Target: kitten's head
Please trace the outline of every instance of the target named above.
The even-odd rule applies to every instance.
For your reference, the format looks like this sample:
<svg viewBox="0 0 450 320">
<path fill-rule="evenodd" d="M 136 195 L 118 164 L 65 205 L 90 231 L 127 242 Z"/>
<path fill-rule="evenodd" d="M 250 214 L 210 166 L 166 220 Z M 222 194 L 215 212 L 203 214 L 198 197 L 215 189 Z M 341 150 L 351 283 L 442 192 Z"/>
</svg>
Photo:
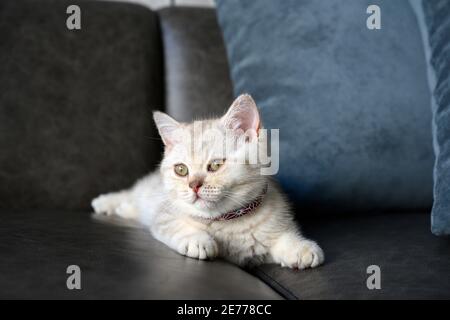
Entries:
<svg viewBox="0 0 450 320">
<path fill-rule="evenodd" d="M 206 218 L 213 218 L 230 211 L 241 208 L 259 196 L 266 185 L 266 179 L 260 172 L 261 166 L 250 153 L 261 152 L 266 146 L 265 138 L 260 135 L 261 121 L 258 110 L 254 101 L 249 95 L 241 95 L 236 99 L 223 117 L 216 119 L 197 121 L 188 124 L 178 122 L 166 114 L 159 112 L 154 112 L 154 119 L 165 146 L 164 158 L 161 164 L 161 171 L 165 187 L 169 194 L 171 205 L 175 205 L 190 214 Z"/>
</svg>

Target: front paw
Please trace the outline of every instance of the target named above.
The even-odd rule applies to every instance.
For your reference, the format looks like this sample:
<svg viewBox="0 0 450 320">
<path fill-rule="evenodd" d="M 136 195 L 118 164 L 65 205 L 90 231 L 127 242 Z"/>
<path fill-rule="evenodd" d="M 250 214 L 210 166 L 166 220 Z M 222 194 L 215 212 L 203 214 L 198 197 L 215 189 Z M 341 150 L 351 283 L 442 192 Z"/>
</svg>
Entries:
<svg viewBox="0 0 450 320">
<path fill-rule="evenodd" d="M 211 259 L 215 258 L 218 254 L 218 246 L 215 240 L 206 234 L 197 234 L 185 238 L 181 240 L 179 244 L 177 249 L 180 254 L 185 255 L 192 258 L 199 259 Z"/>
<path fill-rule="evenodd" d="M 283 267 L 287 267 L 295 269 L 313 268 L 318 266 L 324 262 L 324 254 L 322 250 L 314 241 L 306 240 L 301 240 L 293 247 L 291 246 L 287 251 L 286 249 L 280 263 Z"/>
</svg>

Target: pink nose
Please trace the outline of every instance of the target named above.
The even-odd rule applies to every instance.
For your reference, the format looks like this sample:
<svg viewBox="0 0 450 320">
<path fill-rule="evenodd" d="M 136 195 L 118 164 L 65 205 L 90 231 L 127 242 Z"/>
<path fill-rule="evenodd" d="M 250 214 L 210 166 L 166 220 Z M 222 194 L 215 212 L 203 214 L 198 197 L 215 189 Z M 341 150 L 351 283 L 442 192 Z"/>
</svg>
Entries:
<svg viewBox="0 0 450 320">
<path fill-rule="evenodd" d="M 202 182 L 198 181 L 193 181 L 189 183 L 189 187 L 193 189 L 192 190 L 196 193 L 198 193 L 199 190 L 202 185 Z"/>
</svg>

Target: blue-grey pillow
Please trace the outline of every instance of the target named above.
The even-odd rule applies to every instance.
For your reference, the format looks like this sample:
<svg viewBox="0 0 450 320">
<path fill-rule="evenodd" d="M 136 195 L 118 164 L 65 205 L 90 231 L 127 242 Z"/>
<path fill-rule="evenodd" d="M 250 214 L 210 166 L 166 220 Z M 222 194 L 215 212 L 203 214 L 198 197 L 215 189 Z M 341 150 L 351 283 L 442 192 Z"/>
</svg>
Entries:
<svg viewBox="0 0 450 320">
<path fill-rule="evenodd" d="M 437 235 L 450 235 L 450 1 L 446 0 L 436 0 L 423 2 L 420 0 L 410 0 L 413 7 L 416 13 L 420 28 L 421 28 L 428 67 L 428 74 L 429 84 L 432 94 L 431 102 L 433 114 L 433 135 L 434 149 L 436 156 L 434 171 L 434 201 L 432 211 L 432 232 Z"/>
<path fill-rule="evenodd" d="M 217 0 L 217 14 L 223 33 L 230 65 L 235 95 L 245 92 L 252 94 L 260 108 L 266 128 L 280 128 L 280 170 L 278 176 L 280 183 L 300 208 L 317 209 L 325 213 L 339 211 L 429 210 L 432 203 L 432 172 L 434 157 L 432 149 L 430 99 L 426 76 L 426 68 L 420 34 L 414 14 L 407 0 L 386 1 L 376 0 L 318 1 L 296 0 L 272 1 Z M 366 25 L 368 5 L 377 4 L 381 9 L 381 30 L 369 30 Z"/>
</svg>

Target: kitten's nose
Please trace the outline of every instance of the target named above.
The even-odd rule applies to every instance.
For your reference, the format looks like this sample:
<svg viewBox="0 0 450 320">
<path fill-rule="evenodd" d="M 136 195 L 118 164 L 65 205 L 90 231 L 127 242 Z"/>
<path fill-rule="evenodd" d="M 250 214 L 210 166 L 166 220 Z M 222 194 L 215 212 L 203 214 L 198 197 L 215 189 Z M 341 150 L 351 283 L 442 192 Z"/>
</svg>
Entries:
<svg viewBox="0 0 450 320">
<path fill-rule="evenodd" d="M 189 181 L 189 186 L 195 193 L 199 193 L 198 192 L 203 183 L 201 180 L 194 180 L 190 182 Z"/>
</svg>

